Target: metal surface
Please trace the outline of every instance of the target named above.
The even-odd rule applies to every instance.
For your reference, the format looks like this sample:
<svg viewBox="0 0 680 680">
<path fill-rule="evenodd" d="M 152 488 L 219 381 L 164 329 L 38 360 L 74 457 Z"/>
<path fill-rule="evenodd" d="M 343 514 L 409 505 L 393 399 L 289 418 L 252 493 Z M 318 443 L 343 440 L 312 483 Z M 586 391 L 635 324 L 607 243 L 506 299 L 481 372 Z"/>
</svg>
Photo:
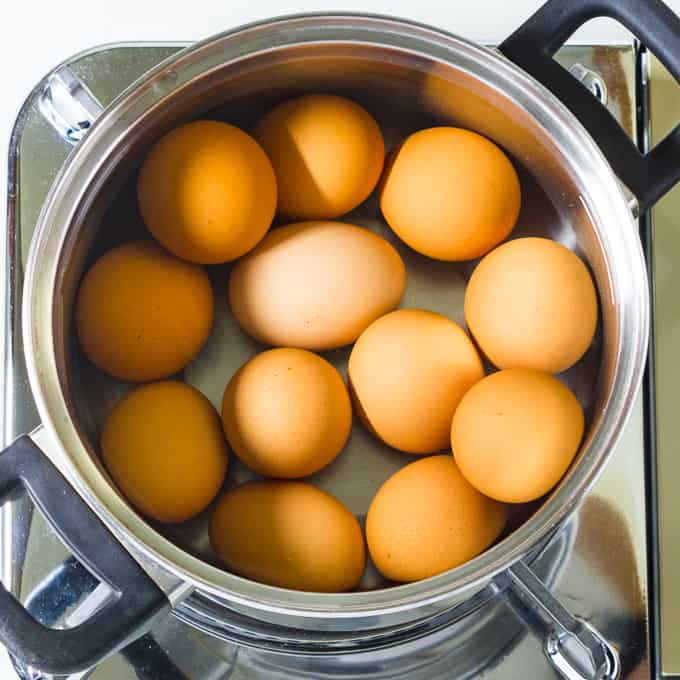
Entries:
<svg viewBox="0 0 680 680">
<path fill-rule="evenodd" d="M 655 309 L 654 328 L 657 363 L 665 368 L 656 372 L 655 398 L 656 454 L 657 479 L 656 496 L 658 522 L 657 569 L 659 645 L 659 671 L 669 676 L 680 677 L 680 545 L 680 496 L 677 489 L 677 482 L 680 478 L 680 424 L 677 418 L 680 365 L 676 359 L 680 340 L 680 307 L 678 303 L 678 289 L 680 285 L 680 268 L 674 265 L 680 257 L 680 189 L 676 187 L 654 207 L 651 238 L 655 278 L 654 305 Z M 651 59 L 650 115 L 651 119 L 651 132 L 650 145 L 658 143 L 680 120 L 680 92 L 674 80 L 659 63 Z"/>
<path fill-rule="evenodd" d="M 519 561 L 503 574 L 509 581 L 508 601 L 517 614 L 530 625 L 540 639 L 544 639 L 544 650 L 547 657 L 562 676 L 568 680 L 616 680 L 620 673 L 620 663 L 618 655 L 594 628 L 572 616 L 554 597 L 546 587 L 523 562 Z"/>
<path fill-rule="evenodd" d="M 568 68 L 569 72 L 587 88 L 599 100 L 603 103 L 607 103 L 608 95 L 606 84 L 603 78 L 597 72 L 590 69 L 579 63 L 575 63 Z"/>
<path fill-rule="evenodd" d="M 643 466 L 641 456 L 641 414 L 638 402 L 627 434 L 610 466 L 585 503 L 572 527 L 574 542 L 568 546 L 568 558 L 558 560 L 565 568 L 556 593 L 578 614 L 590 620 L 624 651 L 622 663 L 625 676 L 644 667 L 646 655 L 644 595 L 645 591 Z M 170 622 L 155 634 L 162 648 L 191 677 L 303 677 L 428 677 L 451 677 L 452 667 L 457 677 L 476 675 L 488 661 L 488 677 L 522 677 L 527 666 L 538 669 L 531 677 L 553 677 L 553 673 L 541 659 L 541 648 L 515 628 L 517 644 L 509 647 L 501 631 L 509 634 L 514 629 L 504 604 L 495 600 L 484 606 L 497 608 L 492 619 L 501 624 L 494 634 L 476 635 L 479 619 L 469 615 L 433 639 L 404 643 L 399 653 L 373 656 L 318 660 L 281 659 L 273 655 L 217 642 L 187 629 L 182 624 Z M 35 215 L 56 168 L 63 158 L 63 150 L 36 115 L 34 110 L 26 112 L 16 142 L 22 151 L 21 190 L 16 200 L 17 216 L 28 216 L 27 220 L 15 219 L 17 242 L 30 240 Z M 579 62 L 605 71 L 610 92 L 610 107 L 632 131 L 635 102 L 631 76 L 633 65 L 631 48 L 566 49 L 560 58 L 568 64 Z M 31 557 L 22 573 L 22 557 L 6 539 L 3 545 L 3 581 L 11 571 L 15 582 L 21 582 L 25 594 L 40 580 L 40 571 L 58 562 L 59 546 L 38 516 L 30 520 L 25 512 L 14 512 L 11 537 L 22 534 L 21 527 L 30 528 Z M 126 84 L 123 74 L 129 74 L 140 61 L 150 64 L 166 55 L 172 48 L 124 47 L 89 55 L 81 75 L 104 104 Z M 16 425 L 18 420 L 31 420 L 30 395 L 22 379 L 5 383 L 10 391 L 11 405 L 6 399 L 6 432 L 9 436 L 28 428 Z M 95 677 L 112 678 L 134 677 L 135 662 L 119 655 L 94 672 Z M 210 632 L 219 634 L 220 605 L 213 620 L 209 608 L 192 595 L 178 613 L 191 611 L 205 625 L 217 626 Z M 8 358 L 14 374 L 21 374 L 21 355 L 16 345 Z M 22 249 L 14 250 L 16 266 L 13 292 L 20 280 Z M 103 82 L 112 87 L 105 97 L 98 88 Z M 10 313 L 15 329 L 19 311 L 15 308 Z M 396 668 L 414 671 L 408 675 L 400 675 Z M 478 664 L 473 672 L 465 659 Z M 541 574 L 541 558 L 533 566 Z M 76 59 L 75 71 L 82 67 Z M 609 570 L 610 559 L 616 566 Z"/>
<path fill-rule="evenodd" d="M 93 95 L 83 83 L 68 67 L 61 67 L 49 76 L 39 100 L 40 111 L 43 115 L 68 143 L 75 144 L 81 140 L 103 108 Z"/>
</svg>

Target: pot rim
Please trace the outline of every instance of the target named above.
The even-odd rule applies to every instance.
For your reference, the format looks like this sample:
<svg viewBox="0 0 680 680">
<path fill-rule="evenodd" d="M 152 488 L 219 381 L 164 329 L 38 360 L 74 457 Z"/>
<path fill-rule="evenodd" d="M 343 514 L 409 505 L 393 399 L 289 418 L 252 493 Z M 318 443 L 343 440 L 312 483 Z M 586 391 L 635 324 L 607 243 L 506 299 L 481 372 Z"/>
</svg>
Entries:
<svg viewBox="0 0 680 680">
<path fill-rule="evenodd" d="M 496 52 L 445 32 L 403 20 L 359 14 L 344 13 L 299 15 L 256 23 L 219 34 L 173 55 L 136 82 L 102 113 L 81 143 L 75 148 L 51 189 L 40 216 L 27 261 L 22 315 L 24 348 L 30 384 L 42 422 L 60 449 L 50 456 L 81 495 L 113 533 L 149 561 L 198 588 L 234 604 L 278 614 L 322 618 L 374 617 L 435 603 L 457 593 L 478 588 L 530 551 L 572 512 L 598 478 L 626 423 L 642 378 L 648 337 L 649 311 L 645 265 L 635 225 L 621 186 L 595 142 L 567 108 L 544 87 Z M 620 292 L 614 377 L 602 420 L 582 453 L 577 468 L 566 477 L 533 516 L 502 541 L 458 568 L 419 582 L 359 593 L 327 594 L 293 591 L 260 584 L 224 571 L 184 551 L 152 528 L 124 501 L 92 459 L 75 426 L 59 381 L 54 345 L 55 321 L 53 299 L 60 291 L 59 263 L 76 215 L 119 156 L 129 127 L 198 75 L 241 59 L 304 42 L 344 42 L 351 41 L 407 53 L 454 66 L 518 103 L 541 127 L 550 129 L 554 147 L 571 160 L 572 172 L 588 173 L 588 195 L 598 197 L 590 206 L 594 225 L 599 225 L 605 215 L 614 228 L 597 229 L 601 249 L 617 253 L 612 265 L 630 282 Z M 231 45 L 231 58 L 224 59 Z M 623 352 L 621 338 L 628 344 Z"/>
</svg>

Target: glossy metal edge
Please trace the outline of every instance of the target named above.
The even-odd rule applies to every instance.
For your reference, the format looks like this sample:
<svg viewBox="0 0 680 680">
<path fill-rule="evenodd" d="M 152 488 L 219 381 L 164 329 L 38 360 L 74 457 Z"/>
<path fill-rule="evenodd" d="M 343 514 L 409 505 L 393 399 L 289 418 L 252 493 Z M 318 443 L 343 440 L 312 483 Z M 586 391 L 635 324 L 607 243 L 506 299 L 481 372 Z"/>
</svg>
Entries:
<svg viewBox="0 0 680 680">
<path fill-rule="evenodd" d="M 46 78 L 42 78 L 34 87 L 24 101 L 17 114 L 9 136 L 7 164 L 7 205 L 5 229 L 4 272 L 4 301 L 2 310 L 4 327 L 4 335 L 2 339 L 3 357 L 0 379 L 3 392 L 0 437 L 0 444 L 4 449 L 17 435 L 13 428 L 15 403 L 12 393 L 15 377 L 14 359 L 19 330 L 16 323 L 16 311 L 21 299 L 20 283 L 23 278 L 16 272 L 21 266 L 20 249 L 17 226 L 17 210 L 20 189 L 18 180 L 20 163 L 19 143 L 24 131 L 28 112 L 44 87 Z M 13 592 L 19 592 L 22 566 L 24 559 L 33 506 L 29 499 L 23 498 L 0 506 L 0 524 L 3 540 L 0 546 L 0 579 Z M 9 543 L 3 538 L 7 536 L 11 537 Z"/>
<path fill-rule="evenodd" d="M 654 303 L 650 307 L 650 337 L 646 367 L 643 381 L 644 399 L 644 432 L 646 457 L 645 464 L 645 486 L 646 504 L 649 509 L 647 516 L 647 567 L 649 576 L 648 581 L 648 638 L 650 673 L 653 677 L 658 677 L 660 664 L 660 620 L 658 602 L 659 574 L 658 557 L 657 482 L 656 449 L 656 389 L 655 368 L 656 362 L 654 308 Z M 643 154 L 649 151 L 651 143 L 650 137 L 649 54 L 645 47 L 636 42 L 636 78 L 638 106 L 637 111 L 637 139 L 638 147 Z M 643 212 L 639 217 L 640 236 L 649 276 L 651 300 L 655 299 L 655 285 L 653 251 L 653 224 L 652 210 Z"/>
<path fill-rule="evenodd" d="M 675 482 L 678 473 L 677 380 L 677 271 L 672 266 L 680 244 L 677 237 L 678 198 L 680 190 L 676 186 L 646 216 L 644 237 L 648 245 L 647 252 L 651 266 L 657 270 L 653 292 L 653 325 L 648 379 L 646 385 L 649 408 L 648 419 L 649 473 L 647 501 L 651 510 L 649 526 L 649 569 L 652 588 L 650 594 L 650 616 L 652 628 L 653 677 L 668 679 L 680 678 L 680 632 L 678 612 L 678 532 L 678 496 Z M 662 139 L 665 133 L 676 122 L 679 103 L 677 85 L 651 52 L 645 49 L 642 53 L 641 71 L 646 80 L 649 131 L 643 151 L 648 150 Z"/>
<path fill-rule="evenodd" d="M 88 158 L 101 158 L 103 152 L 122 138 L 112 125 L 117 119 L 127 120 L 161 101 L 165 93 L 182 83 L 183 68 L 190 70 L 191 62 L 212 52 L 235 34 L 295 27 L 295 23 L 349 22 L 354 30 L 357 24 L 381 24 L 387 38 L 408 34 L 412 41 L 421 43 L 424 56 L 443 60 L 447 50 L 459 66 L 504 86 L 539 123 L 554 130 L 555 144 L 579 167 L 588 167 L 599 180 L 597 222 L 606 217 L 628 232 L 629 243 L 636 231 L 619 187 L 600 151 L 568 111 L 549 93 L 514 66 L 488 50 L 434 30 L 394 21 L 354 16 L 335 16 L 280 20 L 228 33 L 189 49 L 152 71 L 140 84 L 114 103 L 94 126 L 53 187 L 41 217 L 41 227 L 32 244 L 27 270 L 27 293 L 24 303 L 24 333 L 31 384 L 45 425 L 70 455 L 66 463 L 73 484 L 114 532 L 127 537 L 145 555 L 198 586 L 230 601 L 269 611 L 311 617 L 336 617 L 379 616 L 445 600 L 478 587 L 523 555 L 572 511 L 594 482 L 620 434 L 641 379 L 648 324 L 648 301 L 645 295 L 631 300 L 647 284 L 640 246 L 627 247 L 617 262 L 631 282 L 619 321 L 619 336 L 629 338 L 625 355 L 619 346 L 617 380 L 606 408 L 621 415 L 603 424 L 580 463 L 584 474 L 571 476 L 532 519 L 489 552 L 452 572 L 418 583 L 372 593 L 325 595 L 299 593 L 258 585 L 215 568 L 178 549 L 144 524 L 108 486 L 68 421 L 68 411 L 57 385 L 56 363 L 49 353 L 52 330 L 51 297 L 57 275 L 56 264 L 64 235 L 54 225 L 69 224 L 77 205 L 59 199 L 60 192 L 82 173 L 86 185 L 96 179 L 98 167 L 91 167 Z M 163 77 L 169 68 L 176 74 L 172 87 Z M 603 247 L 611 247 L 606 234 L 600 234 Z M 51 454 L 62 457 L 62 449 Z"/>
</svg>

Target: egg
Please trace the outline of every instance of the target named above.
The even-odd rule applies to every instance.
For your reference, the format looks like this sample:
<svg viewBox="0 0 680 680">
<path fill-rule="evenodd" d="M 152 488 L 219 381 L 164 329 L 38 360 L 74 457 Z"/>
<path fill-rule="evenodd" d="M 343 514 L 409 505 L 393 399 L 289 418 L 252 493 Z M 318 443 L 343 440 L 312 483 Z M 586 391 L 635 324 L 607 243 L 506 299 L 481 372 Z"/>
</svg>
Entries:
<svg viewBox="0 0 680 680">
<path fill-rule="evenodd" d="M 439 260 L 458 261 L 480 257 L 502 241 L 510 234 L 518 218 L 521 199 L 519 180 L 512 164 L 502 150 L 489 140 L 473 131 L 451 127 L 436 127 L 419 131 L 409 136 L 395 152 L 386 171 L 380 194 L 380 208 L 388 224 L 404 242 L 419 253 Z"/>
<path fill-rule="evenodd" d="M 384 141 L 377 123 L 360 105 L 348 99 L 334 95 L 314 94 L 291 99 L 274 107 L 259 120 L 254 129 L 254 135 L 269 156 L 275 170 L 278 186 L 278 213 L 285 218 L 303 220 L 335 218 L 348 212 L 364 201 L 370 194 L 379 180 L 384 160 Z"/>
<path fill-rule="evenodd" d="M 463 477 L 450 454 L 423 458 L 400 469 L 383 484 L 371 503 L 366 519 L 366 534 L 369 553 L 377 569 L 387 578 L 395 581 L 410 582 L 430 577 L 458 566 L 478 555 L 495 541 L 505 525 L 506 513 L 504 506 L 480 493 Z"/>
<path fill-rule="evenodd" d="M 409 453 L 430 453 L 449 448 L 450 426 L 454 411 L 465 392 L 484 375 L 482 363 L 472 343 L 462 328 L 446 317 L 429 311 L 414 309 L 404 309 L 389 313 L 371 324 L 356 342 L 350 355 L 348 369 L 350 383 L 358 413 L 368 428 L 388 445 Z"/>
<path fill-rule="evenodd" d="M 277 197 L 276 179 L 270 161 L 260 146 L 251 136 L 234 126 L 223 122 L 202 120 L 180 126 L 163 136 L 149 151 L 139 172 L 137 186 L 139 210 L 146 225 L 156 240 L 172 253 L 189 261 L 206 264 L 226 262 L 239 257 L 256 245 L 269 229 L 275 212 Z"/>
<path fill-rule="evenodd" d="M 183 369 L 198 353 L 207 340 L 213 322 L 214 304 L 212 289 L 207 274 L 200 266 L 183 261 L 165 252 L 154 243 L 139 241 L 118 246 L 100 257 L 84 275 L 77 295 L 75 317 L 78 338 L 86 357 L 102 371 L 118 379 L 136 382 L 154 380 L 169 376 Z"/>
<path fill-rule="evenodd" d="M 466 290 L 464 306 L 466 322 L 471 333 L 487 357 L 499 368 L 530 368 L 558 374 L 569 368 L 581 358 L 590 346 L 596 329 L 598 312 L 596 291 L 589 272 L 579 257 L 563 245 L 545 238 L 520 238 L 502 245 L 487 255 L 474 270 Z"/>
<path fill-rule="evenodd" d="M 451 446 L 460 471 L 473 486 L 489 497 L 511 503 L 527 502 L 539 498 L 549 491 L 562 477 L 576 454 L 584 432 L 584 415 L 578 400 L 568 388 L 551 375 L 530 369 L 507 369 L 489 375 L 470 389 L 460 402 L 453 418 L 451 430 Z"/>
<path fill-rule="evenodd" d="M 217 413 L 206 397 L 197 390 L 183 383 L 175 381 L 162 381 L 137 387 L 124 396 L 115 406 L 103 425 L 101 433 L 101 450 L 103 461 L 113 480 L 131 503 L 145 515 L 164 523 L 182 522 L 200 513 L 213 499 L 222 485 L 227 470 L 228 454 Z"/>
<path fill-rule="evenodd" d="M 405 288 L 406 274 L 404 263 L 392 245 L 367 229 L 339 222 L 313 221 L 288 225 L 274 230 L 249 254 L 235 264 L 229 280 L 229 302 L 232 313 L 245 331 L 264 344 L 293 347 L 322 351 L 353 343 L 371 322 L 398 305 Z"/>
<path fill-rule="evenodd" d="M 244 464 L 260 474 L 281 478 L 294 478 L 312 474 L 329 464 L 342 450 L 350 434 L 352 416 L 350 399 L 344 383 L 338 371 L 324 359 L 308 351 L 288 348 L 277 348 L 259 354 L 242 366 L 230 380 L 225 391 L 222 406 L 224 432 L 234 452 Z"/>
<path fill-rule="evenodd" d="M 331 495 L 303 482 L 264 480 L 246 483 L 228 492 L 217 504 L 210 525 L 210 541 L 215 552 L 226 566 L 238 574 L 265 584 L 292 589 L 320 592 L 339 592 L 351 589 L 359 582 L 365 567 L 365 547 L 361 529 L 354 515 L 339 501 Z"/>
</svg>

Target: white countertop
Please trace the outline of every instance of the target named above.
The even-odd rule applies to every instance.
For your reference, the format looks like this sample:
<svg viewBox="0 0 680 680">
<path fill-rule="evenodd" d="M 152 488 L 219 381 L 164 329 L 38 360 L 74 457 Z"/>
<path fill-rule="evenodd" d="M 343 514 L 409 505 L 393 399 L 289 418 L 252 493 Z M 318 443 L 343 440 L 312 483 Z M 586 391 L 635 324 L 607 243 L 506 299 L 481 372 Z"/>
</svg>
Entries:
<svg viewBox="0 0 680 680">
<path fill-rule="evenodd" d="M 344 0 L 340 2 L 323 2 L 319 0 L 282 0 L 218 2 L 214 0 L 192 0 L 188 3 L 156 0 L 118 0 L 114 2 L 99 0 L 83 5 L 21 0 L 3 8 L 0 24 L 0 58 L 3 65 L 2 101 L 0 105 L 0 150 L 5 158 L 11 126 L 19 107 L 36 82 L 57 64 L 74 53 L 101 44 L 123 41 L 198 40 L 240 24 L 273 16 L 300 12 L 342 10 L 395 15 L 434 25 L 467 38 L 483 42 L 497 42 L 507 35 L 542 4 L 541 0 L 380 0 Z M 574 41 L 605 43 L 629 41 L 630 35 L 612 20 L 598 20 L 589 23 L 575 35 Z M 0 651 L 0 678 L 15 677 L 5 653 Z M 6 163 L 3 159 L 0 163 L 0 186 L 5 196 Z M 680 0 L 666 0 L 667 4 L 680 14 Z M 5 280 L 1 270 L 4 263 L 0 259 L 0 281 Z"/>
</svg>

